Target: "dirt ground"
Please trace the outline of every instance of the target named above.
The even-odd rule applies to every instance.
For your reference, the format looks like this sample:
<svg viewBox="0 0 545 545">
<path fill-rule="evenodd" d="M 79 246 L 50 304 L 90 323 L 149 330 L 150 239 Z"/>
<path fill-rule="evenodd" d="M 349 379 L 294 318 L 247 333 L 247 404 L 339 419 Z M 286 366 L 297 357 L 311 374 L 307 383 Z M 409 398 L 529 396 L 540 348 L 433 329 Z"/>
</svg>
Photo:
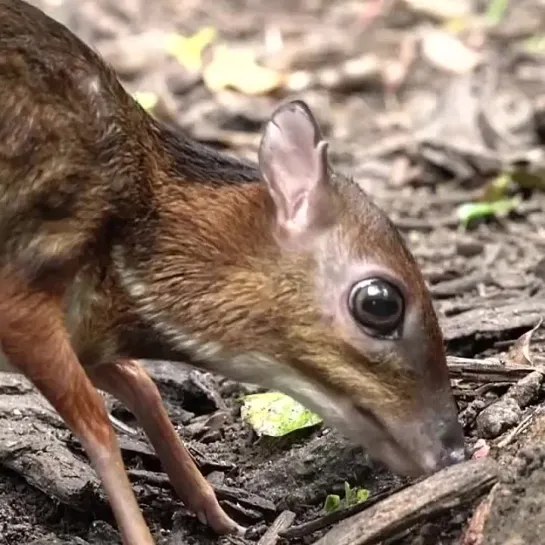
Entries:
<svg viewBox="0 0 545 545">
<path fill-rule="evenodd" d="M 440 2 L 428 13 L 413 7 L 434 2 L 324 0 L 153 0 L 44 0 L 34 1 L 106 56 L 130 91 L 153 92 L 158 100 L 154 114 L 182 127 L 203 142 L 254 159 L 261 126 L 278 102 L 296 96 L 306 100 L 318 117 L 331 144 L 336 167 L 354 176 L 396 222 L 422 267 L 438 309 L 452 366 L 452 377 L 469 446 L 486 444 L 500 467 L 499 483 L 489 492 L 485 523 L 472 542 L 466 528 L 481 498 L 460 505 L 383 541 L 405 545 L 537 545 L 545 542 L 545 394 L 540 370 L 545 360 L 545 328 L 538 327 L 526 344 L 516 340 L 539 324 L 545 313 L 545 196 L 538 175 L 543 172 L 542 141 L 545 134 L 545 47 L 538 46 L 545 32 L 545 2 L 538 0 L 514 1 L 496 24 L 483 25 L 460 13 L 465 5 L 473 15 L 490 9 L 491 1 Z M 344 481 L 369 489 L 371 497 L 404 483 L 334 431 L 322 427 L 297 433 L 282 440 L 259 439 L 240 419 L 240 395 L 257 389 L 189 369 L 148 361 L 177 427 L 233 517 L 252 529 L 244 541 L 213 536 L 178 502 L 143 434 L 118 433 L 140 506 L 161 545 L 255 544 L 278 514 L 287 508 L 295 513 L 295 525 L 322 517 L 325 495 L 342 491 Z M 0 375 L 0 544 L 110 545 L 120 542 L 102 490 L 79 445 L 28 383 L 16 376 Z M 243 44 L 260 53 L 263 63 L 312 83 L 255 96 L 228 90 L 214 92 L 158 46 L 160 32 L 175 31 L 188 36 L 205 26 L 212 26 L 226 43 Z M 521 199 L 510 213 L 460 226 L 457 207 L 481 199 L 496 187 L 490 183 L 512 167 L 528 166 L 520 177 L 516 168 L 504 196 Z M 536 369 L 532 395 L 514 396 L 507 389 Z M 108 398 L 113 416 L 138 430 L 129 412 Z M 293 545 L 313 544 L 326 530 L 279 541 Z M 503 372 L 485 374 L 482 366 L 495 361 Z M 457 44 L 443 40 L 445 29 L 456 29 Z"/>
</svg>

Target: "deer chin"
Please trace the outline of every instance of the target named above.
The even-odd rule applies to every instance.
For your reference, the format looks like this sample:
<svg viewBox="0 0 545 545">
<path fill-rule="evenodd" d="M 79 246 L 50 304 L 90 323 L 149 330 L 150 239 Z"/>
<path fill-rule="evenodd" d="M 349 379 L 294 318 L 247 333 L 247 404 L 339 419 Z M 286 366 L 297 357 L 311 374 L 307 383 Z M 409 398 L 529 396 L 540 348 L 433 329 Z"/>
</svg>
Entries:
<svg viewBox="0 0 545 545">
<path fill-rule="evenodd" d="M 226 375 L 237 381 L 251 383 L 258 383 L 268 388 L 280 391 L 298 401 L 308 409 L 320 415 L 326 424 L 339 431 L 351 441 L 364 447 L 372 457 L 387 465 L 391 470 L 401 475 L 415 477 L 431 473 L 450 463 L 461 460 L 461 453 L 449 454 L 442 443 L 439 433 L 435 433 L 428 418 L 413 417 L 402 422 L 390 421 L 383 415 L 378 416 L 369 411 L 356 407 L 347 396 L 342 396 L 313 381 L 292 368 L 260 353 L 244 354 L 230 357 L 228 365 L 224 358 L 229 356 L 211 358 L 208 351 L 209 370 Z"/>
<path fill-rule="evenodd" d="M 343 434 L 351 441 L 364 447 L 370 456 L 384 464 L 397 474 L 409 477 L 418 477 L 431 474 L 447 466 L 463 461 L 465 454 L 462 435 L 450 444 L 445 443 L 442 431 L 444 423 L 430 411 L 430 415 L 419 415 L 399 421 L 389 419 L 388 415 L 375 415 L 370 411 L 359 408 L 345 398 L 330 392 L 308 380 L 293 376 L 277 378 L 274 382 L 275 387 L 289 395 L 311 410 L 321 415 L 326 423 Z"/>
</svg>

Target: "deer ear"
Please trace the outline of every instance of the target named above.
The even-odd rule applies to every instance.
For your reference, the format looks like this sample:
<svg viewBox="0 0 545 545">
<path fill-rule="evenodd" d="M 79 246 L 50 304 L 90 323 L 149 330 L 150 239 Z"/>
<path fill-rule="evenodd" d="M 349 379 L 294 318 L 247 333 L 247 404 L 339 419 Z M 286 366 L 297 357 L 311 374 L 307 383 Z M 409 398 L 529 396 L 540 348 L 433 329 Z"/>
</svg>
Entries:
<svg viewBox="0 0 545 545">
<path fill-rule="evenodd" d="M 259 168 L 274 203 L 277 227 L 282 234 L 282 239 L 305 239 L 319 232 L 332 223 L 331 189 L 329 184 L 327 152 L 328 144 L 322 138 L 321 132 L 315 119 L 308 106 L 302 101 L 297 100 L 285 104 L 276 109 L 265 127 L 259 150 Z"/>
</svg>

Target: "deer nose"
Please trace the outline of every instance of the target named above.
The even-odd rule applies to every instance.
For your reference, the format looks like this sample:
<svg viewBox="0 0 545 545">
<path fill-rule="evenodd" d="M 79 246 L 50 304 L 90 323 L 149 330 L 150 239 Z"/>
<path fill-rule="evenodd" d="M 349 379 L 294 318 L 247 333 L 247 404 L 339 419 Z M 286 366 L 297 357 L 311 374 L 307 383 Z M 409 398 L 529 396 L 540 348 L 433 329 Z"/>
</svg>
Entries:
<svg viewBox="0 0 545 545">
<path fill-rule="evenodd" d="M 441 466 L 444 467 L 450 466 L 465 461 L 467 458 L 467 454 L 465 448 L 460 448 L 450 449 L 444 451 L 441 457 Z"/>
<path fill-rule="evenodd" d="M 467 452 L 464 443 L 463 429 L 456 417 L 456 419 L 448 423 L 443 423 L 440 440 L 442 445 L 442 451 L 440 457 L 440 464 L 442 468 L 462 462 L 467 459 Z"/>
</svg>

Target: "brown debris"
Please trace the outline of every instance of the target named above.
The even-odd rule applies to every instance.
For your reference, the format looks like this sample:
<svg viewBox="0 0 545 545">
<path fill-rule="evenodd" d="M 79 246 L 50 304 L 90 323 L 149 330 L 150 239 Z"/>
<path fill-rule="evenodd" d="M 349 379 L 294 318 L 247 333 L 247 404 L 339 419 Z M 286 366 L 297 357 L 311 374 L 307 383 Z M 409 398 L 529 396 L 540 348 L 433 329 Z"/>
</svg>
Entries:
<svg viewBox="0 0 545 545">
<path fill-rule="evenodd" d="M 472 517 L 462 536 L 460 543 L 460 545 L 483 545 L 484 541 L 484 527 L 490 512 L 491 497 L 495 488 L 493 488 L 489 495 L 479 503 L 479 504 L 475 509 Z"/>
<path fill-rule="evenodd" d="M 339 525 L 334 528 L 312 545 L 369 545 L 381 541 L 402 531 L 427 518 L 472 501 L 488 491 L 497 480 L 498 468 L 490 458 L 466 462 L 446 469 L 429 478 L 403 490 Z"/>
</svg>

